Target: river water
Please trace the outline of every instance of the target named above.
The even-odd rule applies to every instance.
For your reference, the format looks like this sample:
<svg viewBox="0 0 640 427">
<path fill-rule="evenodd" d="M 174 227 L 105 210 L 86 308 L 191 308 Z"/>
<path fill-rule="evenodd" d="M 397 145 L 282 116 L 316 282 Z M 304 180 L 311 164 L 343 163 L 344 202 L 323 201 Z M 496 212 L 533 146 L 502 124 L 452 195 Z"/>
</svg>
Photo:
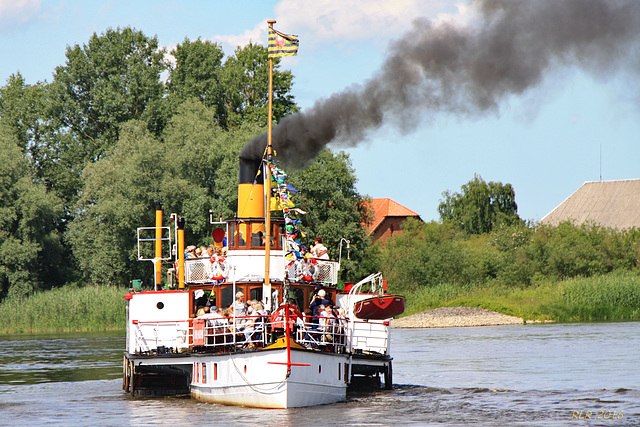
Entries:
<svg viewBox="0 0 640 427">
<path fill-rule="evenodd" d="M 420 329 L 393 329 L 392 334 L 394 390 L 365 394 L 349 394 L 346 402 L 326 406 L 285 410 L 261 410 L 200 403 L 189 399 L 167 398 L 131 398 L 121 390 L 123 336 L 119 334 L 82 334 L 47 336 L 0 337 L 0 425 L 77 425 L 124 426 L 157 425 L 161 426 L 196 425 L 338 425 L 365 426 L 399 425 L 550 426 L 639 426 L 640 420 L 640 322 L 623 323 L 549 324 L 466 328 Z"/>
</svg>

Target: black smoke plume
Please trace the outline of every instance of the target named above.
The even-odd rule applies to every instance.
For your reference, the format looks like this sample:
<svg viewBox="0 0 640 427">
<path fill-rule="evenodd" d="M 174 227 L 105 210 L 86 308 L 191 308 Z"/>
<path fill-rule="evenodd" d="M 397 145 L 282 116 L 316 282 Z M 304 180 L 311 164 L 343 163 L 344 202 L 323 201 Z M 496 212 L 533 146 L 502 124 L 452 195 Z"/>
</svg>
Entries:
<svg viewBox="0 0 640 427">
<path fill-rule="evenodd" d="M 364 140 L 369 133 L 388 121 L 406 132 L 438 113 L 444 112 L 473 117 L 489 112 L 497 113 L 500 102 L 507 96 L 520 94 L 539 85 L 547 73 L 563 67 L 577 67 L 597 77 L 606 78 L 620 71 L 629 71 L 635 79 L 640 68 L 640 0 L 481 0 L 472 5 L 477 17 L 464 25 L 452 22 L 433 24 L 425 20 L 416 20 L 411 30 L 390 45 L 388 57 L 379 71 L 362 85 L 355 85 L 326 99 L 319 100 L 308 110 L 283 119 L 274 127 L 272 140 L 280 160 L 288 167 L 301 167 L 314 158 L 328 143 L 335 142 L 345 146 L 353 146 Z M 266 145 L 266 133 L 250 141 L 243 149 L 240 156 L 247 158 L 261 158 Z"/>
</svg>

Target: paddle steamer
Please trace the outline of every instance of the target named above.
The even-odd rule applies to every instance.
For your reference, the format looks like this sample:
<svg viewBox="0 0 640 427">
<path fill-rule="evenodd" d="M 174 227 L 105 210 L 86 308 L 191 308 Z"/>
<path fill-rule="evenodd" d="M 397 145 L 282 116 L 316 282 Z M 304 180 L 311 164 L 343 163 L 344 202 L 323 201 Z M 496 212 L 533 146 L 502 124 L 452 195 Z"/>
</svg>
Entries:
<svg viewBox="0 0 640 427">
<path fill-rule="evenodd" d="M 404 308 L 404 298 L 395 294 L 389 302 L 381 274 L 375 273 L 344 290 L 338 281 L 339 260 L 301 258 L 295 237 L 295 225 L 286 209 L 283 218 L 272 218 L 265 214 L 264 183 L 254 177 L 270 175 L 257 173 L 268 162 L 241 159 L 238 216 L 222 221 L 210 220 L 216 245 L 224 249 L 224 254 L 204 258 L 184 259 L 184 219 L 171 215 L 173 226 L 163 226 L 161 204 L 156 205 L 156 226 L 138 229 L 138 259 L 152 261 L 157 268 L 154 289 L 143 290 L 139 280 L 125 297 L 127 318 L 126 347 L 124 358 L 123 389 L 133 396 L 150 395 L 187 395 L 206 402 L 266 408 L 290 408 L 332 403 L 345 400 L 348 387 L 376 389 L 382 387 L 392 389 L 392 358 L 390 354 L 390 318 L 401 313 Z M 260 301 L 266 310 L 242 316 L 236 311 L 224 318 L 209 319 L 196 316 L 199 305 L 226 307 L 232 305 L 238 292 L 242 292 L 248 300 Z M 339 315 L 321 327 L 326 319 L 301 314 L 320 288 L 333 303 Z M 161 289 L 159 266 L 163 261 L 175 266 L 176 288 Z M 151 244 L 156 248 L 152 256 L 145 255 L 144 246 Z M 268 167 L 276 173 L 280 170 L 271 163 Z M 374 310 L 363 308 L 363 301 L 368 303 Z M 163 255 L 162 245 L 172 248 Z"/>
</svg>

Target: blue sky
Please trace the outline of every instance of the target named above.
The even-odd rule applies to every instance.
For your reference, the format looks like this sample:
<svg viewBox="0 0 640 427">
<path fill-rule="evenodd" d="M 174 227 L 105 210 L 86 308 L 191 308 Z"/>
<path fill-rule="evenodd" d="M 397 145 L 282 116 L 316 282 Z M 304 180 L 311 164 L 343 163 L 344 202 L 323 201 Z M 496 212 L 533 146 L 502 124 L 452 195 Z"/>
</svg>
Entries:
<svg viewBox="0 0 640 427">
<path fill-rule="evenodd" d="M 521 218 L 538 221 L 587 181 L 640 178 L 640 112 L 638 108 L 638 83 L 626 75 L 616 75 L 602 82 L 574 68 L 568 67 L 546 75 L 541 84 L 519 96 L 510 96 L 499 105 L 499 111 L 471 118 L 442 113 L 426 116 L 414 131 L 404 135 L 391 125 L 385 125 L 356 147 L 344 149 L 350 154 L 358 179 L 358 191 L 373 197 L 388 197 L 416 212 L 425 220 L 438 220 L 437 206 L 445 190 L 456 192 L 477 173 L 485 180 L 513 184 Z M 299 56 L 282 60 L 283 68 L 292 70 L 295 77 L 293 93 L 302 109 L 310 107 L 317 100 L 369 79 L 379 68 L 386 57 L 388 44 L 409 29 L 414 18 L 419 15 L 438 22 L 449 19 L 465 20 L 471 15 L 467 3 L 442 0 L 343 0 L 339 2 L 321 0 L 241 1 L 145 1 L 0 0 L 0 82 L 4 85 L 11 74 L 20 71 L 29 83 L 51 79 L 55 67 L 64 64 L 66 46 L 86 43 L 94 32 L 101 33 L 108 28 L 131 26 L 150 36 L 157 35 L 161 45 L 169 49 L 185 39 L 202 38 L 220 42 L 227 54 L 251 40 L 266 44 L 267 19 L 277 19 L 275 29 L 300 36 Z"/>
</svg>

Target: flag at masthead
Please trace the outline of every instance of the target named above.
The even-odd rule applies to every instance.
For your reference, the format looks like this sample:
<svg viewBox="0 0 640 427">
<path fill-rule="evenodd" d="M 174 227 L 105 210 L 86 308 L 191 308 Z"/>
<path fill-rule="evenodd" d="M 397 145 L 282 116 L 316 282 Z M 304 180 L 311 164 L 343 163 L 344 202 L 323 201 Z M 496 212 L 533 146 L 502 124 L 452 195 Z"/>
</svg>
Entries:
<svg viewBox="0 0 640 427">
<path fill-rule="evenodd" d="M 297 35 L 288 35 L 275 30 L 270 24 L 268 31 L 269 31 L 268 44 L 268 57 L 271 58 L 276 57 L 293 56 L 297 55 L 299 41 Z"/>
</svg>

